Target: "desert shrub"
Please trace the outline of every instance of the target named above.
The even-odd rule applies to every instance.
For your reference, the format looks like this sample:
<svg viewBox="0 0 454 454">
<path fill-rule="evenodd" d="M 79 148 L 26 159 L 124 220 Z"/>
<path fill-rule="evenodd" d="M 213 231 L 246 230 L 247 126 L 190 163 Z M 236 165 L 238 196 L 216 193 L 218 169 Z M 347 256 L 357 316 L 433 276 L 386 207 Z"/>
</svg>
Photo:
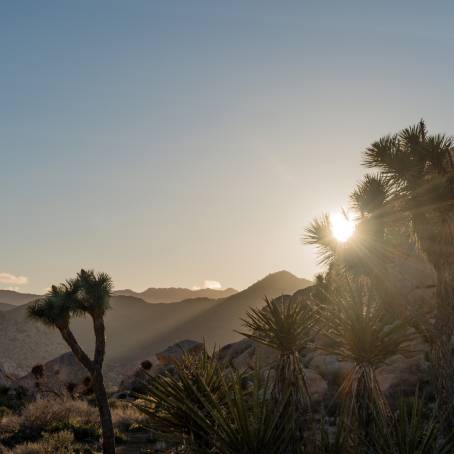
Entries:
<svg viewBox="0 0 454 454">
<path fill-rule="evenodd" d="M 0 421 L 0 441 L 6 446 L 11 447 L 29 442 L 36 442 L 41 438 L 43 433 L 55 433 L 65 430 L 70 431 L 77 440 L 99 440 L 99 428 L 98 417 L 96 409 L 89 406 L 86 402 L 69 400 L 38 400 L 25 407 L 21 415 L 12 415 L 3 417 Z"/>
<path fill-rule="evenodd" d="M 9 409 L 15 411 L 20 410 L 23 406 L 25 402 L 26 397 L 26 392 L 24 392 L 23 388 L 12 389 L 7 386 L 0 386 L 0 407 L 4 409 Z M 0 416 L 2 414 L 0 411 Z"/>
<path fill-rule="evenodd" d="M 14 413 L 8 408 L 4 406 L 0 406 L 0 418 L 3 418 L 4 416 L 8 416 L 10 415 Z"/>
<path fill-rule="evenodd" d="M 2 436 L 6 434 L 15 432 L 19 429 L 20 425 L 21 419 L 19 416 L 12 414 L 7 414 L 1 417 L 0 418 L 0 440 Z"/>
<path fill-rule="evenodd" d="M 141 366 L 143 369 L 148 371 L 149 370 L 153 367 L 153 364 L 148 360 L 144 360 L 143 362 L 142 360 Z"/>
<path fill-rule="evenodd" d="M 49 433 L 58 433 L 63 431 L 71 433 L 76 441 L 89 443 L 90 442 L 97 442 L 100 438 L 100 431 L 98 426 L 94 424 L 85 424 L 74 420 L 70 420 L 59 423 L 53 425 L 48 428 Z"/>
<path fill-rule="evenodd" d="M 118 430 L 114 430 L 115 442 L 117 446 L 126 443 L 127 439 L 125 435 L 119 431 Z"/>
<path fill-rule="evenodd" d="M 78 400 L 39 400 L 30 404 L 23 410 L 21 418 L 21 426 L 29 429 L 30 431 L 40 433 L 47 430 L 54 425 L 69 422 L 76 422 L 80 424 L 93 425 L 98 423 L 98 415 L 95 408 L 89 406 L 86 402 Z"/>
<path fill-rule="evenodd" d="M 31 370 L 31 372 L 36 379 L 38 380 L 44 376 L 44 366 L 40 364 L 36 364 L 38 365 L 33 366 Z"/>
<path fill-rule="evenodd" d="M 45 434 L 39 442 L 27 443 L 16 447 L 12 452 L 12 454 L 80 454 L 88 451 L 76 444 L 72 433 L 67 431 L 63 431 L 53 434 Z"/>
<path fill-rule="evenodd" d="M 139 431 L 143 424 L 145 424 L 146 418 L 137 408 L 130 404 L 126 403 L 122 403 L 116 405 L 112 410 L 112 416 L 114 428 L 121 432 Z"/>
</svg>

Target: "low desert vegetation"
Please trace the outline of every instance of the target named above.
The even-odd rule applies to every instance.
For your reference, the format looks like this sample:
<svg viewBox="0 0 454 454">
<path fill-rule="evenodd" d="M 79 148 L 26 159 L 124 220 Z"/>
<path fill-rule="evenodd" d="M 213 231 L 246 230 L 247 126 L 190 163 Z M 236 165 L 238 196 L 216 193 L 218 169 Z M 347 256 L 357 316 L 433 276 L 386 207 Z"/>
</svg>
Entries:
<svg viewBox="0 0 454 454">
<path fill-rule="evenodd" d="M 54 451 L 58 452 L 96 452 L 99 447 L 102 434 L 97 408 L 84 400 L 64 399 L 52 399 L 38 400 L 26 405 L 19 414 L 11 412 L 3 415 L 0 419 L 0 442 L 5 452 L 20 453 L 48 453 L 47 449 L 59 440 L 66 446 L 62 441 L 70 439 L 67 445 L 83 447 L 85 451 Z M 133 406 L 125 402 L 119 401 L 111 401 L 112 416 L 114 431 L 117 442 L 124 442 L 128 434 L 142 429 L 146 418 Z M 6 451 L 7 447 L 12 451 Z"/>
</svg>

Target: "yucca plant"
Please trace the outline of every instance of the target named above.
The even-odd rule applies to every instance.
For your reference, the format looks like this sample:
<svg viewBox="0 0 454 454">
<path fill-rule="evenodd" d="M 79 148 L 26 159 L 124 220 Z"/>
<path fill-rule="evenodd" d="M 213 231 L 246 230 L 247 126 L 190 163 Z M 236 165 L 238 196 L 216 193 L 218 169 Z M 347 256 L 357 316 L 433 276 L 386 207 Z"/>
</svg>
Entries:
<svg viewBox="0 0 454 454">
<path fill-rule="evenodd" d="M 376 369 L 386 363 L 393 356 L 399 354 L 406 356 L 411 355 L 412 351 L 409 344 L 415 336 L 409 333 L 408 324 L 401 320 L 395 321 L 391 326 L 386 312 L 368 283 L 347 281 L 344 291 L 338 294 L 337 298 L 320 314 L 325 326 L 325 334 L 330 341 L 327 345 L 320 347 L 324 351 L 334 354 L 341 360 L 351 362 L 353 366 L 345 378 L 340 388 L 340 394 L 343 404 L 342 416 L 345 424 L 352 428 L 352 433 L 359 437 L 367 435 L 378 417 L 386 420 L 390 414 L 390 410 L 381 390 L 376 375 Z"/>
<path fill-rule="evenodd" d="M 204 352 L 198 359 L 185 357 L 176 367 L 176 375 L 156 376 L 148 387 L 148 392 L 136 401 L 137 408 L 149 417 L 149 428 L 162 439 L 174 442 L 180 451 L 192 453 L 247 454 L 278 454 L 287 452 L 291 438 L 291 414 L 288 410 L 289 393 L 277 404 L 269 399 L 270 390 L 269 379 L 263 380 L 260 375 L 260 371 L 256 371 L 251 380 L 245 380 L 246 376 L 238 372 L 226 372 L 213 357 Z"/>
<path fill-rule="evenodd" d="M 425 410 L 426 404 L 423 398 L 416 394 L 412 399 L 399 399 L 397 411 L 392 417 L 391 421 L 379 418 L 375 426 L 372 438 L 368 443 L 370 452 L 374 454 L 449 454 L 454 452 L 454 434 L 445 437 L 442 432 L 442 417 L 439 413 L 437 407 L 430 411 Z"/>
<path fill-rule="evenodd" d="M 272 395 L 275 402 L 280 402 L 286 393 L 290 393 L 290 408 L 294 415 L 292 423 L 294 436 L 295 450 L 300 446 L 303 436 L 305 421 L 307 422 L 311 407 L 310 393 L 308 389 L 301 359 L 301 351 L 306 348 L 314 335 L 317 319 L 316 311 L 308 301 L 304 301 L 300 298 L 286 296 L 282 296 L 273 300 L 265 299 L 265 307 L 261 309 L 252 309 L 248 311 L 247 318 L 243 319 L 243 324 L 250 331 L 239 333 L 253 340 L 279 352 L 279 356 L 274 368 L 275 374 Z"/>
<path fill-rule="evenodd" d="M 136 407 L 148 416 L 150 429 L 163 440 L 172 442 L 190 452 L 208 450 L 212 448 L 211 433 L 213 426 L 209 429 L 210 434 L 206 433 L 209 424 L 215 424 L 213 421 L 209 422 L 209 415 L 206 409 L 206 398 L 219 402 L 221 406 L 226 398 L 225 393 L 228 391 L 223 379 L 224 369 L 217 362 L 214 356 L 209 354 L 205 348 L 199 356 L 184 355 L 181 361 L 176 363 L 176 373 L 165 373 L 152 378 L 144 384 L 145 395 L 138 395 Z"/>
<path fill-rule="evenodd" d="M 337 418 L 335 427 L 333 430 L 329 430 L 326 421 L 322 418 L 320 423 L 317 437 L 315 439 L 315 445 L 307 450 L 309 454 L 355 454 L 351 450 L 348 441 L 347 429 L 343 421 L 339 418 Z"/>
<path fill-rule="evenodd" d="M 293 429 L 292 420 L 294 415 L 290 410 L 290 393 L 286 392 L 279 403 L 268 398 L 271 388 L 268 376 L 264 381 L 260 375 L 260 370 L 256 370 L 251 383 L 249 387 L 244 387 L 241 375 L 235 372 L 230 379 L 224 380 L 223 385 L 226 398 L 224 405 L 217 399 L 207 399 L 207 424 L 214 420 L 214 424 L 211 428 L 214 447 L 213 452 L 221 454 L 282 454 L 298 452 L 303 447 L 293 445 Z"/>
</svg>

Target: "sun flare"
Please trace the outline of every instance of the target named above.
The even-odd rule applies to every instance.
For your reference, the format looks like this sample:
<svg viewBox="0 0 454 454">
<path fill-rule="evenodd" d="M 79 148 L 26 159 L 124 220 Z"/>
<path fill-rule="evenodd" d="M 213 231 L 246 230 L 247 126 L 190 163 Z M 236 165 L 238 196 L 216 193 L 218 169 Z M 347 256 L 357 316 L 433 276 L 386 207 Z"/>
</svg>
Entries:
<svg viewBox="0 0 454 454">
<path fill-rule="evenodd" d="M 355 223 L 349 219 L 347 215 L 343 213 L 334 213 L 330 215 L 331 230 L 334 237 L 337 241 L 341 242 L 345 242 L 351 237 L 354 232 L 355 228 Z"/>
</svg>

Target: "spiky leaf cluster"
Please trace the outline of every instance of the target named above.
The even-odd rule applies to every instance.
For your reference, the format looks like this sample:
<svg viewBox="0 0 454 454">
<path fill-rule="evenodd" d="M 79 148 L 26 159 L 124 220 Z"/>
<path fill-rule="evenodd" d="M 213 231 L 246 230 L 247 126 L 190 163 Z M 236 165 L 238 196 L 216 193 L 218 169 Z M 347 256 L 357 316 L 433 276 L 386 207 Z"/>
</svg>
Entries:
<svg viewBox="0 0 454 454">
<path fill-rule="evenodd" d="M 28 308 L 28 315 L 33 319 L 39 320 L 46 325 L 52 327 L 67 326 L 71 317 L 76 317 L 96 311 L 103 313 L 108 309 L 110 296 L 112 291 L 112 279 L 105 273 L 96 273 L 91 270 L 81 270 L 74 278 L 58 285 L 53 285 L 44 297 L 32 303 Z"/>
<path fill-rule="evenodd" d="M 265 298 L 265 307 L 260 309 L 250 309 L 247 313 L 247 318 L 243 319 L 243 325 L 251 331 L 249 332 L 241 332 L 241 334 L 264 345 L 284 353 L 299 352 L 306 347 L 309 341 L 314 334 L 314 330 L 316 326 L 317 318 L 316 312 L 310 304 L 297 298 L 286 297 L 282 296 L 272 300 Z"/>
<path fill-rule="evenodd" d="M 263 381 L 258 373 L 253 375 L 247 386 L 244 374 L 232 373 L 227 375 L 224 369 L 211 357 L 205 352 L 198 358 L 184 358 L 182 362 L 176 365 L 176 375 L 169 374 L 155 377 L 146 392 L 136 404 L 139 409 L 149 417 L 150 428 L 165 439 L 182 445 L 189 452 L 197 453 L 248 454 L 283 454 L 287 452 L 291 434 L 290 413 L 286 411 L 288 399 L 286 396 L 277 406 L 266 398 L 271 390 L 268 380 Z"/>
</svg>

